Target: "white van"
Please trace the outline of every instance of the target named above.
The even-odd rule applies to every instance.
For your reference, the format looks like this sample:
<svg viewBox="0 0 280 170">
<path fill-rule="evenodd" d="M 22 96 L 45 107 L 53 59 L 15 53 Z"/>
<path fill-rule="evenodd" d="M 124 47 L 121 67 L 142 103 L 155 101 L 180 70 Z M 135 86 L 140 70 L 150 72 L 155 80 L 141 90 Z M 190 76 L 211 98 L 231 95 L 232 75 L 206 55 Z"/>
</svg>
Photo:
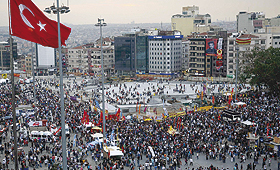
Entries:
<svg viewBox="0 0 280 170">
<path fill-rule="evenodd" d="M 65 124 L 65 133 L 67 137 L 70 136 L 69 125 L 67 124 Z"/>
<path fill-rule="evenodd" d="M 51 139 L 53 138 L 53 134 L 49 131 L 31 131 L 30 137 L 32 141 L 33 140 L 36 139 L 37 141 L 41 139 L 41 140 L 45 140 L 46 142 L 50 142 L 50 138 Z"/>
</svg>

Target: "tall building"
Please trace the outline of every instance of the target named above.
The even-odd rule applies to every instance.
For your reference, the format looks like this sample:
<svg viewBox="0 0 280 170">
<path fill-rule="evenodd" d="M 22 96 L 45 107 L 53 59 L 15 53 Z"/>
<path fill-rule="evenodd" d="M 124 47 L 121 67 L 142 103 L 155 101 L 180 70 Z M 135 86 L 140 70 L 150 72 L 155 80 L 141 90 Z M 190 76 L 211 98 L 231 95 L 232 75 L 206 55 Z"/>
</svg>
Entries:
<svg viewBox="0 0 280 170">
<path fill-rule="evenodd" d="M 182 40 L 183 36 L 181 35 L 165 35 L 163 36 L 160 35 L 156 36 L 150 36 L 148 37 L 149 41 L 149 72 L 152 73 L 175 73 L 181 70 L 182 62 L 181 63 L 182 53 Z"/>
<path fill-rule="evenodd" d="M 236 16 L 237 18 L 237 32 L 241 32 L 241 31 L 245 33 L 264 33 L 265 31 L 265 14 L 261 12 L 250 12 L 252 13 L 244 12 L 238 12 L 240 13 Z"/>
<path fill-rule="evenodd" d="M 9 42 L 0 42 L 0 70 L 10 70 L 10 46 Z M 15 42 L 13 42 L 13 53 L 14 61 L 17 57 L 17 43 Z"/>
<path fill-rule="evenodd" d="M 182 14 L 176 14 L 171 17 L 171 22 L 172 30 L 175 31 L 180 31 L 183 36 L 185 37 L 192 34 L 194 32 L 206 32 L 210 30 L 211 20 L 211 16 L 208 14 L 199 14 L 199 7 L 197 6 L 190 6 L 186 7 L 183 7 L 182 10 Z"/>
<path fill-rule="evenodd" d="M 115 59 L 115 70 L 120 74 L 133 74 L 137 72 L 140 72 L 147 73 L 149 69 L 148 58 L 148 36 L 144 34 L 143 30 L 138 29 L 134 29 L 129 32 L 125 32 L 124 31 L 123 36 L 115 37 L 114 41 Z"/>
</svg>

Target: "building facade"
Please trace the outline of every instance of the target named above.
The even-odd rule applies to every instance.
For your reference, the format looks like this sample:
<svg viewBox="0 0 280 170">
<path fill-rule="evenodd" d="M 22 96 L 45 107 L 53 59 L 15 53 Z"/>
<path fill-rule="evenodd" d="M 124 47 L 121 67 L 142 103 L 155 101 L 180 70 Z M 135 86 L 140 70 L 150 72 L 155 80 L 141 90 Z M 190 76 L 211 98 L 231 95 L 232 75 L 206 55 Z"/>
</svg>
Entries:
<svg viewBox="0 0 280 170">
<path fill-rule="evenodd" d="M 244 12 L 238 12 L 240 13 L 236 16 L 237 20 L 237 32 L 239 32 L 241 31 L 245 33 L 258 33 L 265 32 L 265 14 L 261 12 L 250 12 L 252 13 Z"/>
<path fill-rule="evenodd" d="M 270 46 L 267 46 L 267 37 L 263 36 L 258 36 L 251 34 L 240 34 L 236 33 L 229 36 L 228 39 L 227 43 L 228 43 L 227 55 L 228 60 L 227 61 L 227 75 L 235 75 L 236 71 L 236 66 L 237 50 L 238 48 L 239 67 L 238 65 L 239 71 L 243 72 L 242 71 L 242 67 L 246 65 L 245 55 L 249 53 L 254 49 L 259 48 L 257 49 L 262 49 L 264 50 L 268 48 Z M 251 44 L 245 45 L 239 45 L 236 43 L 236 39 L 237 37 L 240 38 L 251 38 Z"/>
<path fill-rule="evenodd" d="M 188 40 L 183 40 L 182 43 L 182 53 L 181 64 L 182 62 L 181 70 L 184 71 L 188 70 L 189 68 L 189 57 L 190 51 L 189 53 L 190 45 L 190 41 Z"/>
<path fill-rule="evenodd" d="M 272 42 L 273 49 L 274 48 L 280 48 L 280 34 L 275 35 L 271 36 L 273 37 Z"/>
<path fill-rule="evenodd" d="M 190 52 L 189 59 L 189 75 L 192 76 L 206 76 L 206 68 L 205 59 L 205 55 L 206 39 L 204 38 L 191 38 L 190 41 L 190 45 L 189 54 Z"/>
<path fill-rule="evenodd" d="M 149 69 L 148 56 L 148 36 L 146 35 L 141 34 L 140 30 L 133 30 L 133 31 L 125 33 L 123 36 L 115 37 L 114 41 L 115 59 L 115 67 L 116 71 L 120 74 L 133 74 L 137 72 L 147 73 Z"/>
<path fill-rule="evenodd" d="M 84 46 L 80 46 L 72 48 L 67 50 L 67 64 L 68 68 L 67 69 L 69 73 L 73 73 L 88 74 L 93 73 L 94 75 L 101 76 L 102 69 L 101 66 L 101 50 L 100 45 L 95 46 L 83 45 Z M 104 44 L 103 46 L 104 70 L 105 74 L 108 75 L 113 73 L 114 71 L 114 48 L 113 46 Z"/>
<path fill-rule="evenodd" d="M 182 56 L 182 40 L 183 36 L 181 35 L 175 35 L 169 36 L 171 35 L 167 36 L 150 36 L 148 37 L 149 41 L 149 72 L 152 73 L 175 73 L 180 71 L 181 69 L 182 64 L 181 60 Z"/>
<path fill-rule="evenodd" d="M 10 46 L 9 42 L 0 42 L 0 70 L 10 70 Z M 13 54 L 14 60 L 17 59 L 17 43 L 13 42 Z"/>
</svg>

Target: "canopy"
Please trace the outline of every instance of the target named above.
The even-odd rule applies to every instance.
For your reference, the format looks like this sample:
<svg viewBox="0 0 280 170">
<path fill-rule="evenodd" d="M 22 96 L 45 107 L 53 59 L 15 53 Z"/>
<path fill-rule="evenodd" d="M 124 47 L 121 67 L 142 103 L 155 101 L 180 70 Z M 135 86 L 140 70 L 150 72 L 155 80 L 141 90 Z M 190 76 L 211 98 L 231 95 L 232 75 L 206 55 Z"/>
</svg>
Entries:
<svg viewBox="0 0 280 170">
<path fill-rule="evenodd" d="M 248 120 L 244 121 L 241 121 L 242 124 L 250 126 L 252 125 L 256 125 L 256 123 L 254 123 Z"/>
<path fill-rule="evenodd" d="M 95 126 L 91 128 L 94 130 L 101 130 L 103 129 L 97 126 Z M 102 137 L 103 137 L 103 136 L 102 135 Z"/>
</svg>

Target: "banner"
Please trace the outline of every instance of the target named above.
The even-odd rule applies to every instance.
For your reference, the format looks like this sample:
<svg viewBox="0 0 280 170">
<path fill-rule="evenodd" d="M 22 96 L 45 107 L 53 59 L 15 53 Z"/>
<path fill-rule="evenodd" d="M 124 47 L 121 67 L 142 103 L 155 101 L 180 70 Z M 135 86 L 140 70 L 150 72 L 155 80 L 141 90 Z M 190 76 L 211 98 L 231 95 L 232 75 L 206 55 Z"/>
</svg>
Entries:
<svg viewBox="0 0 280 170">
<path fill-rule="evenodd" d="M 236 43 L 239 45 L 249 45 L 251 42 L 251 38 L 236 38 Z"/>
<path fill-rule="evenodd" d="M 38 126 L 42 126 L 42 121 L 32 121 L 27 124 L 31 127 Z"/>
<path fill-rule="evenodd" d="M 223 66 L 223 61 L 216 61 L 216 66 L 218 67 L 219 66 Z"/>
<path fill-rule="evenodd" d="M 217 50 L 217 59 L 223 59 L 222 54 L 222 49 L 218 49 L 220 50 Z"/>
<path fill-rule="evenodd" d="M 217 39 L 206 39 L 206 55 L 211 56 L 216 56 L 217 54 Z"/>
<path fill-rule="evenodd" d="M 219 38 L 218 43 L 218 48 L 216 49 L 221 50 L 222 48 L 222 46 L 223 38 Z"/>
</svg>

